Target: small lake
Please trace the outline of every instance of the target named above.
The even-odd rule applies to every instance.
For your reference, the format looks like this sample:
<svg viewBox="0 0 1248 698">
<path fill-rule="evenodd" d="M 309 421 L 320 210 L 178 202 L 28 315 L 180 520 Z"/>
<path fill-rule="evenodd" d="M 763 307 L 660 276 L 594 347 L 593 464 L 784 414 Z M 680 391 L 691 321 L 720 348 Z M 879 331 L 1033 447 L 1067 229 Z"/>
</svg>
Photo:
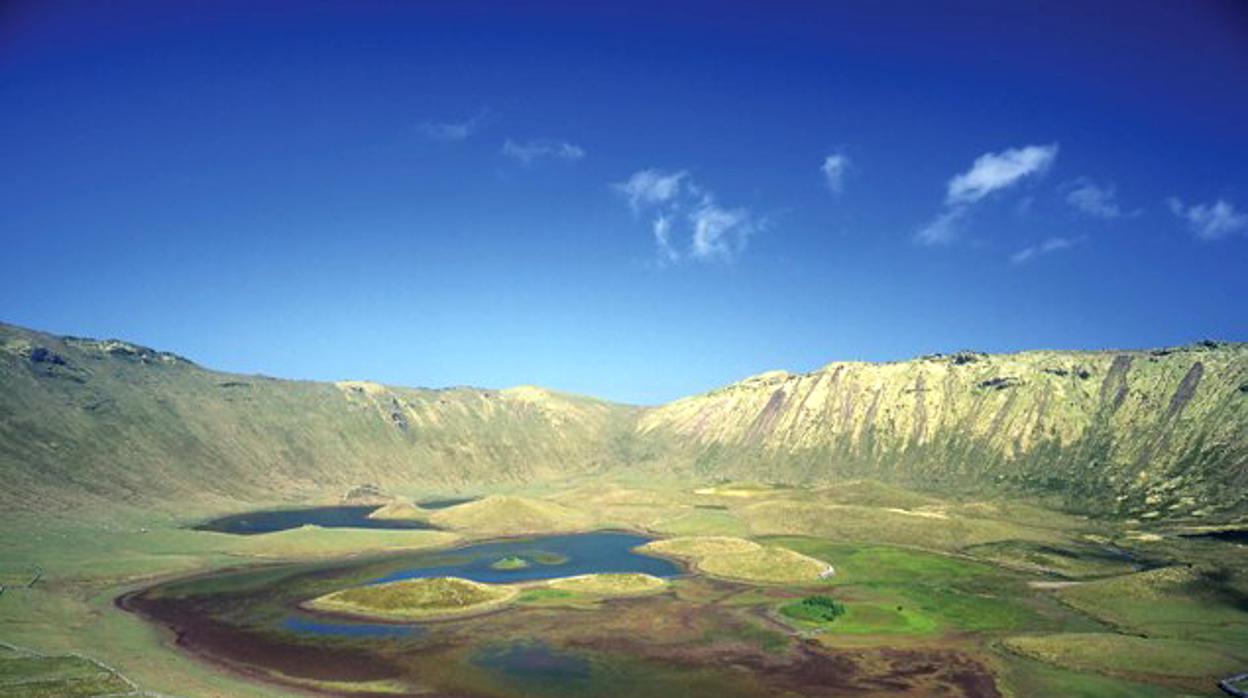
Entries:
<svg viewBox="0 0 1248 698">
<path fill-rule="evenodd" d="M 1244 544 L 1248 544 L 1248 529 L 1228 529 L 1226 530 L 1221 530 L 1198 533 L 1182 534 L 1183 538 L 1207 539 Z"/>
<path fill-rule="evenodd" d="M 443 509 L 475 501 L 479 498 L 476 497 L 462 497 L 458 498 L 438 498 L 415 502 L 421 509 L 433 510 Z"/>
<path fill-rule="evenodd" d="M 244 535 L 269 533 L 313 525 L 328 528 L 406 529 L 433 529 L 437 527 L 424 522 L 412 520 L 372 519 L 368 517 L 378 506 L 327 506 L 308 508 L 253 511 L 216 518 L 193 527 L 198 530 Z"/>
<path fill-rule="evenodd" d="M 555 578 L 594 573 L 644 573 L 659 577 L 670 577 L 682 573 L 680 566 L 669 560 L 635 553 L 633 549 L 650 541 L 647 537 L 621 532 L 597 532 L 591 533 L 489 542 L 423 556 L 422 564 L 395 571 L 372 581 L 376 583 L 415 578 L 452 576 L 488 583 L 507 583 Z M 506 558 L 519 558 L 528 562 L 528 566 L 512 569 L 498 569 L 495 564 Z"/>
</svg>

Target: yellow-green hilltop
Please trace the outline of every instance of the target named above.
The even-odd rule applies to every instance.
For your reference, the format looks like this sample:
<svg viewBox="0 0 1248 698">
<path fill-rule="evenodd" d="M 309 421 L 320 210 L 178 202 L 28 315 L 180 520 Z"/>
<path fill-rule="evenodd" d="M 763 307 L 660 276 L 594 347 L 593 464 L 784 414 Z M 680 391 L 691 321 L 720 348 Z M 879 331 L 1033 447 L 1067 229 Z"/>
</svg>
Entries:
<svg viewBox="0 0 1248 698">
<path fill-rule="evenodd" d="M 1062 506 L 1091 513 L 1161 519 L 1175 517 L 1230 518 L 1248 509 L 1248 345 L 1210 342 L 1160 350 L 1071 352 L 1037 351 L 1008 355 L 962 352 L 893 363 L 834 363 L 808 374 L 769 373 L 655 408 L 638 408 L 531 387 L 496 390 L 464 387 L 436 389 L 399 388 L 360 381 L 321 383 L 212 372 L 173 354 L 118 341 L 61 337 L 0 324 L 0 470 L 5 478 L 0 507 L 106 508 L 121 503 L 165 508 L 190 502 L 254 501 L 256 491 L 298 500 L 371 482 L 390 492 L 529 483 L 611 472 L 810 485 L 864 477 L 936 492 L 1032 495 Z M 425 517 L 448 528 L 473 527 L 494 508 L 516 504 L 496 501 L 439 512 L 399 507 L 396 517 Z M 533 509 L 516 516 L 538 530 L 554 519 L 573 527 L 566 512 Z"/>
<path fill-rule="evenodd" d="M 664 591 L 668 586 L 667 580 L 641 573 L 599 573 L 514 584 L 490 584 L 454 577 L 436 577 L 404 580 L 354 587 L 334 592 L 303 602 L 305 607 L 312 610 L 365 618 L 402 621 L 427 621 L 452 619 L 499 610 L 516 602 L 593 602 L 602 599 L 645 595 Z"/>
</svg>

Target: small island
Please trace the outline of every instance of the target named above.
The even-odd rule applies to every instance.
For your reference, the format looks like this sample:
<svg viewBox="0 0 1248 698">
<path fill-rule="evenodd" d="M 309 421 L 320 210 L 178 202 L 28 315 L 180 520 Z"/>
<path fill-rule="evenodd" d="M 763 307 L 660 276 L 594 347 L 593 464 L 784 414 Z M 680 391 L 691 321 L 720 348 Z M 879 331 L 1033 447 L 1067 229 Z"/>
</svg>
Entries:
<svg viewBox="0 0 1248 698">
<path fill-rule="evenodd" d="M 662 592 L 668 588 L 668 580 L 642 573 L 599 573 L 514 584 L 489 584 L 456 577 L 436 577 L 411 579 L 354 587 L 330 593 L 304 602 L 301 607 L 309 610 L 360 618 L 399 621 L 430 621 L 456 619 L 502 609 L 516 603 L 548 603 L 555 601 L 578 605 L 593 604 L 605 599 L 646 595 Z"/>
<path fill-rule="evenodd" d="M 434 577 L 406 580 L 355 587 L 335 592 L 304 602 L 307 609 L 359 617 L 392 620 L 437 620 L 472 615 L 503 607 L 519 593 L 514 586 L 486 584 L 455 577 Z"/>
<path fill-rule="evenodd" d="M 531 566 L 529 561 L 522 557 L 513 555 L 498 559 L 489 566 L 495 570 L 505 571 L 525 569 Z"/>
</svg>

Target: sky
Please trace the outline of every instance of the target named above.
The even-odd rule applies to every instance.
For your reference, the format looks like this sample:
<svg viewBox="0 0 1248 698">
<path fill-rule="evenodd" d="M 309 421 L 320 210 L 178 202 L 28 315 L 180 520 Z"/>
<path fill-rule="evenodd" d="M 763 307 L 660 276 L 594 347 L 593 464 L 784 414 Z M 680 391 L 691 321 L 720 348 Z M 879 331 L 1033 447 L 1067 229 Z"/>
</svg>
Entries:
<svg viewBox="0 0 1248 698">
<path fill-rule="evenodd" d="M 366 379 L 406 386 L 533 384 L 635 404 L 660 403 L 769 370 L 809 371 L 835 360 L 894 361 L 934 352 L 1153 347 L 1206 339 L 1248 341 L 1248 6 L 1241 2 L 726 2 L 535 3 L 455 2 L 8 1 L 0 14 L 0 321 L 61 334 L 120 338 L 178 353 L 212 369 L 304 379 Z"/>
</svg>

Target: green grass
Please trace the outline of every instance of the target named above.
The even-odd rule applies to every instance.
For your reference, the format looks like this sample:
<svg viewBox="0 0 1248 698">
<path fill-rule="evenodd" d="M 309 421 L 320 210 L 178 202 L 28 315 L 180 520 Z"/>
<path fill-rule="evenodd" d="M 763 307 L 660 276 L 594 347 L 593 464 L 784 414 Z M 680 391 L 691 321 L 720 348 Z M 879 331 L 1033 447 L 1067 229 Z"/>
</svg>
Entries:
<svg viewBox="0 0 1248 698">
<path fill-rule="evenodd" d="M 1210 683 L 1225 676 L 1242 671 L 1243 661 L 1228 653 L 1225 647 L 1216 644 L 1164 639 L 1153 639 L 1110 633 L 1083 634 L 1062 633 L 1049 635 L 1007 638 L 1003 644 L 1010 650 L 1029 657 L 1074 670 L 1147 678 L 1151 676 L 1204 678 Z"/>
<path fill-rule="evenodd" d="M 546 587 L 538 587 L 534 588 L 527 588 L 522 591 L 516 600 L 522 603 L 530 603 L 570 599 L 576 595 L 574 592 L 562 589 L 558 589 Z"/>
<path fill-rule="evenodd" d="M 927 635 L 938 632 L 966 632 L 1000 633 L 1027 628 L 1063 628 L 1073 624 L 1082 629 L 1101 629 L 1093 622 L 1079 618 L 1039 592 L 1029 590 L 1021 576 L 981 562 L 929 552 L 876 545 L 854 545 L 812 538 L 771 538 L 765 542 L 836 562 L 836 574 L 826 583 L 846 605 L 846 614 L 829 628 L 835 634 Z"/>
<path fill-rule="evenodd" d="M 660 592 L 667 588 L 668 584 L 666 580 L 646 574 L 636 573 L 598 573 L 553 579 L 545 582 L 546 587 L 554 590 L 571 592 L 577 594 L 604 597 L 634 596 Z"/>
<path fill-rule="evenodd" d="M 0 694 L 8 698 L 84 698 L 114 694 L 130 693 L 135 689 L 128 681 L 112 670 L 86 658 L 72 655 L 50 656 L 0 646 Z"/>
<path fill-rule="evenodd" d="M 831 623 L 846 614 L 846 610 L 844 604 L 830 597 L 822 595 L 816 595 L 783 605 L 779 609 L 780 613 L 789 618 L 812 624 L 824 624 Z"/>
<path fill-rule="evenodd" d="M 1185 567 L 1166 568 L 1087 583 L 1057 591 L 1061 599 L 1072 606 L 1126 630 L 1151 636 L 1222 643 L 1232 647 L 1248 648 L 1248 597 L 1224 572 L 1209 568 Z M 1248 662 L 1248 649 L 1241 652 Z"/>
</svg>

